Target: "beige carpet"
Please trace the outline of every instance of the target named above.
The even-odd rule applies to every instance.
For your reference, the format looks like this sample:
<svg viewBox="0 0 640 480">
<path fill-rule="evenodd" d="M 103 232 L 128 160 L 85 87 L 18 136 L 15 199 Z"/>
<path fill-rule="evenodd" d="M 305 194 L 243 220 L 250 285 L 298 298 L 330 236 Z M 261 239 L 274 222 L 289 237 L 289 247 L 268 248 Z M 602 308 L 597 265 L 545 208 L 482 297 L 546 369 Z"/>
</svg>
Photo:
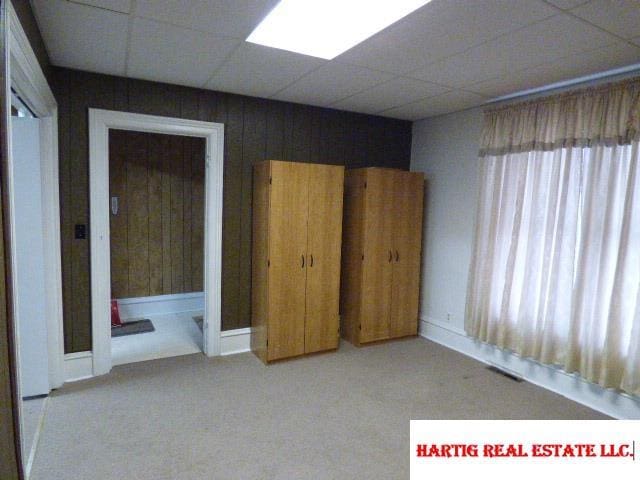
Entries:
<svg viewBox="0 0 640 480">
<path fill-rule="evenodd" d="M 116 367 L 109 376 L 69 385 L 52 395 L 32 473 L 33 480 L 144 479 L 154 480 L 251 479 L 408 479 L 409 419 L 597 419 L 605 416 L 529 383 L 517 383 L 487 370 L 482 363 L 420 338 L 356 349 L 343 341 L 339 351 L 265 366 L 250 353 L 214 359 L 195 354 Z"/>
</svg>

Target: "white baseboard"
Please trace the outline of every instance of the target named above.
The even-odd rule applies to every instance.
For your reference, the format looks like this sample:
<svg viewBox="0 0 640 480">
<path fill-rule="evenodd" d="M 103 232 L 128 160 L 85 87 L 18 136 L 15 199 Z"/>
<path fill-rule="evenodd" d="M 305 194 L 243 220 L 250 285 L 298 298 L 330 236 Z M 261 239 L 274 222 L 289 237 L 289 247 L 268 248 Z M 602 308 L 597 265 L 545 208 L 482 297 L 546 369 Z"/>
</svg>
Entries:
<svg viewBox="0 0 640 480">
<path fill-rule="evenodd" d="M 68 354 L 64 355 L 64 364 L 65 382 L 71 382 L 87 379 L 93 377 L 93 364 L 92 351 L 81 352 Z M 250 340 L 251 328 L 244 328 L 221 332 L 221 355 L 223 356 L 247 352 L 250 351 Z"/>
<path fill-rule="evenodd" d="M 189 293 L 166 295 L 118 299 L 118 303 L 120 316 L 122 320 L 144 317 L 153 315 L 179 313 L 193 311 L 204 311 L 204 292 L 193 292 Z"/>
<path fill-rule="evenodd" d="M 93 356 L 91 351 L 74 353 L 64 355 L 64 373 L 66 382 L 71 382 L 91 378 L 93 375 Z"/>
<path fill-rule="evenodd" d="M 616 418 L 623 419 L 640 419 L 640 398 L 600 387 L 587 381 L 576 375 L 567 373 L 556 367 L 541 364 L 530 359 L 522 358 L 515 354 L 476 340 L 466 335 L 465 331 L 435 319 L 424 317 L 420 323 L 420 335 L 425 338 L 457 351 L 487 364 L 494 365 L 514 373 L 531 383 L 552 391 L 577 402 Z"/>
<path fill-rule="evenodd" d="M 221 332 L 221 356 L 247 352 L 250 351 L 250 342 L 251 328 L 230 330 Z"/>
</svg>

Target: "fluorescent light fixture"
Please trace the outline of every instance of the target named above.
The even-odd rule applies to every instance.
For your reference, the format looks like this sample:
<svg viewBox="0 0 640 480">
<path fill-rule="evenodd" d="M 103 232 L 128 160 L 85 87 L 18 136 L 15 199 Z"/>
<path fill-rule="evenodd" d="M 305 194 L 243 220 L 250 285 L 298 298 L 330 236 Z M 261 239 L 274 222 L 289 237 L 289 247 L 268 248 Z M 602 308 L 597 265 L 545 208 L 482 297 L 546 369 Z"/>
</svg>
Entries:
<svg viewBox="0 0 640 480">
<path fill-rule="evenodd" d="M 404 17 L 431 0 L 282 0 L 255 29 L 247 39 L 249 42 L 330 60 Z"/>
</svg>

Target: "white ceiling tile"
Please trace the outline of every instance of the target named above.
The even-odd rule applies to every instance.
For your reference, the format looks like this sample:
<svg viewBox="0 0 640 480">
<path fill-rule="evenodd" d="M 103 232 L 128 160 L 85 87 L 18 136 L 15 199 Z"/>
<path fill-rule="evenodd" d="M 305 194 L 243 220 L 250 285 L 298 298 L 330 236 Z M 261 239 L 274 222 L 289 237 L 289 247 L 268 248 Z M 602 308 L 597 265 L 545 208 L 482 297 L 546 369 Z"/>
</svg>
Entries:
<svg viewBox="0 0 640 480">
<path fill-rule="evenodd" d="M 200 87 L 370 113 L 382 112 L 408 118 L 419 118 L 467 107 L 478 99 L 468 92 L 494 97 L 615 68 L 639 63 L 640 31 L 640 0 L 434 0 L 330 62 L 296 54 L 244 43 L 246 37 L 279 0 L 31 0 L 52 64 L 78 69 Z"/>
<path fill-rule="evenodd" d="M 640 46 L 635 46 L 623 41 L 620 41 L 613 44 L 598 48 L 581 55 L 577 58 L 571 57 L 564 58 L 556 62 L 550 67 L 549 75 L 551 78 L 556 77 L 553 81 L 566 80 L 578 77 L 615 69 L 631 65 L 636 65 L 640 64 Z M 555 75 L 552 71 L 558 72 Z"/>
<path fill-rule="evenodd" d="M 571 54 L 578 54 L 588 49 L 613 43 L 616 38 L 567 15 L 562 14 L 555 16 L 496 39 L 457 55 L 410 73 L 409 76 L 455 87 L 461 87 L 502 76 L 507 77 L 515 71 L 541 64 L 548 63 Z"/>
<path fill-rule="evenodd" d="M 205 31 L 222 36 L 230 36 L 244 40 L 260 22 L 277 4 L 279 0 L 219 0 L 215 1 L 197 0 L 137 0 L 135 13 L 140 16 L 170 23 L 176 25 Z"/>
<path fill-rule="evenodd" d="M 640 1 L 636 0 L 594 0 L 588 3 L 571 10 L 571 13 L 615 34 L 625 38 L 635 37 L 640 29 Z"/>
<path fill-rule="evenodd" d="M 585 3 L 589 1 L 590 0 L 546 0 L 547 2 L 556 6 L 563 9 L 570 9 Z"/>
<path fill-rule="evenodd" d="M 392 79 L 393 75 L 361 67 L 343 64 L 335 62 L 330 62 L 297 81 L 282 91 L 278 93 L 273 97 L 282 100 L 317 105 L 326 106 L 378 84 Z"/>
<path fill-rule="evenodd" d="M 582 55 L 565 57 L 544 65 L 512 72 L 510 75 L 481 82 L 467 87 L 470 90 L 493 98 L 550 84 L 594 74 L 633 64 L 640 63 L 640 47 L 631 46 L 625 42 L 620 41 L 613 44 L 586 52 Z"/>
<path fill-rule="evenodd" d="M 468 89 L 474 92 L 485 95 L 491 98 L 495 98 L 540 87 L 555 82 L 550 78 L 547 77 L 543 74 L 549 74 L 549 70 L 553 68 L 551 65 L 546 65 L 512 72 L 510 76 L 505 76 L 483 81 L 466 87 Z"/>
<path fill-rule="evenodd" d="M 215 36 L 145 19 L 136 18 L 132 29 L 131 44 L 127 70 L 127 74 L 132 77 L 198 87 L 202 87 L 231 52 L 240 44 L 239 40 Z"/>
<path fill-rule="evenodd" d="M 540 1 L 534 0 L 475 0 L 471 3 L 467 0 L 434 0 L 413 14 L 406 17 L 377 35 L 339 56 L 340 61 L 398 74 L 406 73 L 419 67 L 465 50 L 502 34 L 543 19 L 558 13 L 556 9 Z"/>
<path fill-rule="evenodd" d="M 207 84 L 207 88 L 217 90 L 263 97 L 269 97 L 296 80 L 309 71 L 322 65 L 327 61 L 285 51 L 244 42 L 233 54 L 216 72 L 213 77 Z"/>
<path fill-rule="evenodd" d="M 95 7 L 109 10 L 122 13 L 130 13 L 131 5 L 131 0 L 68 0 L 73 3 L 77 3 Z"/>
<path fill-rule="evenodd" d="M 421 100 L 402 106 L 380 112 L 380 115 L 396 118 L 414 121 L 428 117 L 465 109 L 483 104 L 487 98 L 467 91 L 456 90 L 426 99 Z"/>
<path fill-rule="evenodd" d="M 372 38 L 345 52 L 337 58 L 342 62 L 374 69 L 390 73 L 396 73 L 401 74 L 413 70 L 427 62 L 424 56 L 425 51 L 423 47 L 412 41 L 393 40 L 394 34 L 386 32 L 383 34 Z"/>
<path fill-rule="evenodd" d="M 128 15 L 60 0 L 32 0 L 35 15 L 50 57 L 53 64 L 66 67 L 122 76 L 125 72 L 126 46 Z"/>
<path fill-rule="evenodd" d="M 396 77 L 396 78 L 339 101 L 331 105 L 332 108 L 360 111 L 367 113 L 375 113 L 408 103 L 416 100 L 433 96 L 446 92 L 448 88 L 432 83 L 420 81 L 402 77 Z"/>
</svg>

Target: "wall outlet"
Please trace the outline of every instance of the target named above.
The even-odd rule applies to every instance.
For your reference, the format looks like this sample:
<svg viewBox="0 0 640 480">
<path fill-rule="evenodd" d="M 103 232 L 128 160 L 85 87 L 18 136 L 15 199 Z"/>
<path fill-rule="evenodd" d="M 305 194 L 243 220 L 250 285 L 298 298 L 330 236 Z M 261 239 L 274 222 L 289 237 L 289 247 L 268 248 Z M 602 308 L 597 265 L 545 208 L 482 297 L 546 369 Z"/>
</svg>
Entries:
<svg viewBox="0 0 640 480">
<path fill-rule="evenodd" d="M 451 322 L 451 313 L 449 312 L 447 312 L 446 318 L 447 322 Z"/>
</svg>

